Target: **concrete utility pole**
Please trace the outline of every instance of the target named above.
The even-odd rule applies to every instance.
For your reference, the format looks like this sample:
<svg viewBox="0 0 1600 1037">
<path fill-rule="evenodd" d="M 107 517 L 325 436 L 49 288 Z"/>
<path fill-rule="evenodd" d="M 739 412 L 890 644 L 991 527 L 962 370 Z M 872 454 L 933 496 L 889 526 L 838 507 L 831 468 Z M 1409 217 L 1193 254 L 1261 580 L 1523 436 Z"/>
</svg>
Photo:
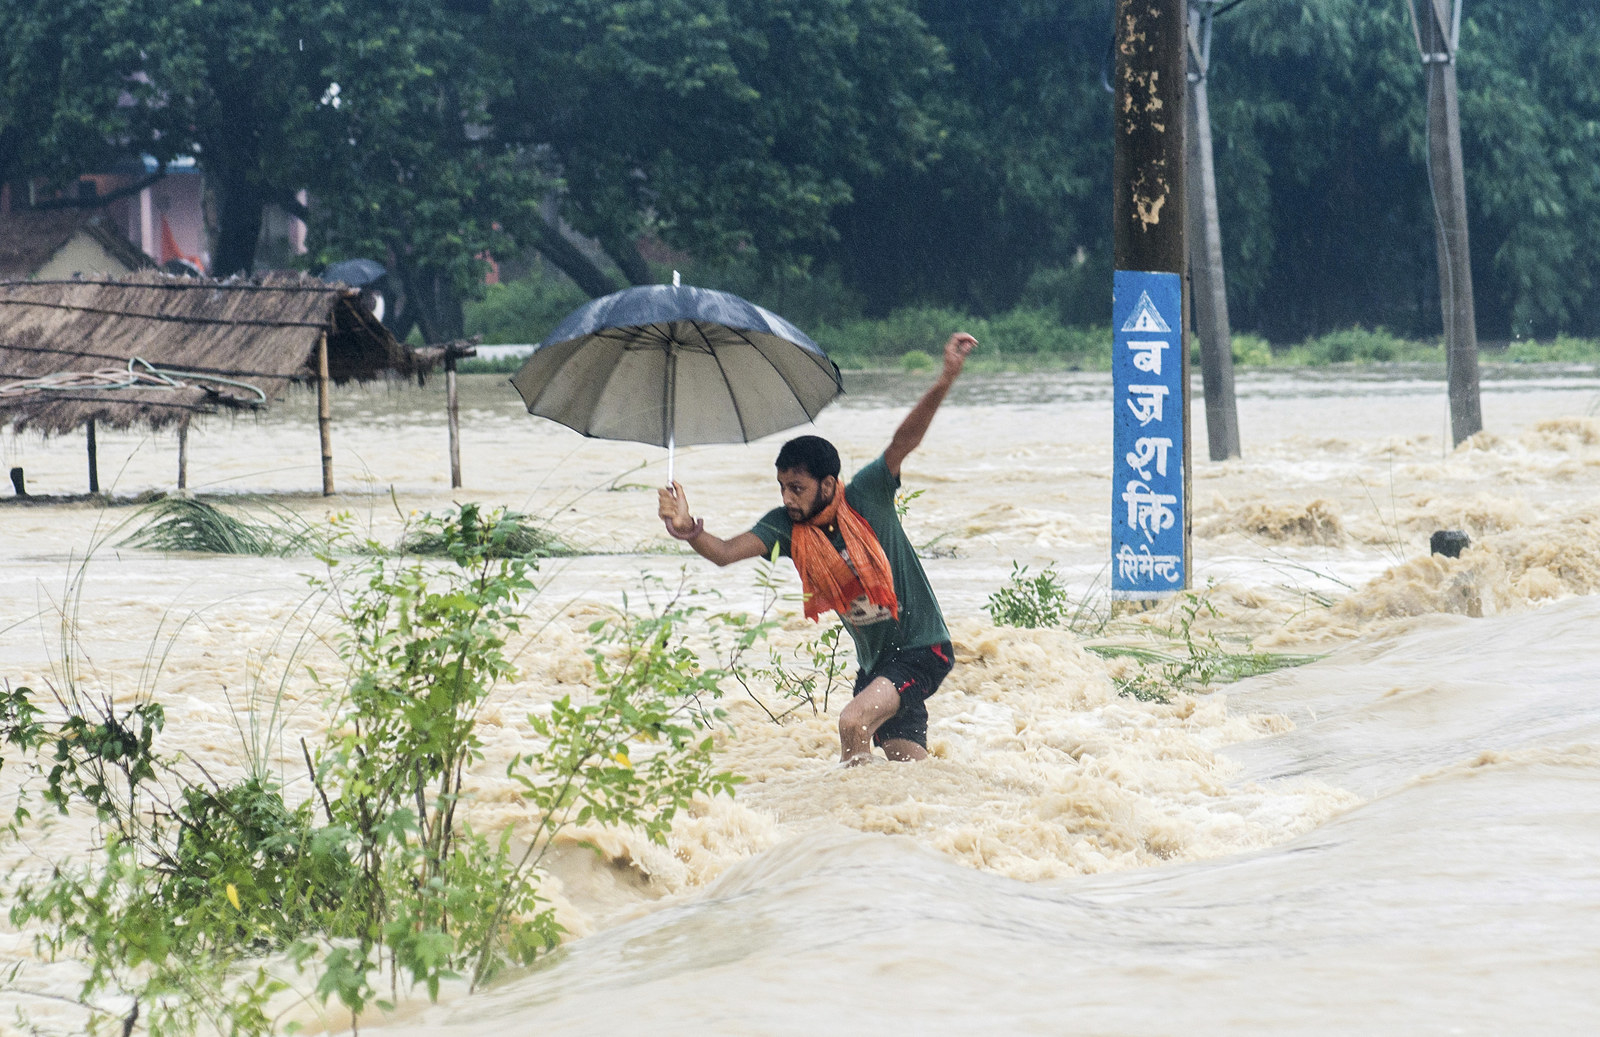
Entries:
<svg viewBox="0 0 1600 1037">
<path fill-rule="evenodd" d="M 1188 0 L 1188 53 L 1187 154 L 1189 181 L 1189 264 L 1196 330 L 1199 338 L 1210 460 L 1219 461 L 1241 456 L 1231 348 L 1231 333 L 1226 296 L 1207 89 L 1212 28 L 1216 5 L 1223 0 Z"/>
<path fill-rule="evenodd" d="M 1188 588 L 1190 568 L 1190 412 L 1186 270 L 1188 255 L 1186 224 L 1186 0 L 1116 0 L 1114 33 L 1113 334 L 1112 597 L 1121 600 L 1151 600 Z"/>
<path fill-rule="evenodd" d="M 1458 444 L 1482 429 L 1477 348 L 1459 113 L 1456 65 L 1463 0 L 1408 0 L 1416 40 L 1427 75 L 1429 176 L 1435 211 L 1436 246 L 1447 357 L 1447 373 L 1453 443 Z"/>
<path fill-rule="evenodd" d="M 1162 271 L 1183 274 L 1186 269 L 1184 105 L 1186 78 L 1185 0 L 1117 0 L 1115 35 L 1115 134 L 1113 184 L 1114 268 L 1121 270 Z"/>
</svg>

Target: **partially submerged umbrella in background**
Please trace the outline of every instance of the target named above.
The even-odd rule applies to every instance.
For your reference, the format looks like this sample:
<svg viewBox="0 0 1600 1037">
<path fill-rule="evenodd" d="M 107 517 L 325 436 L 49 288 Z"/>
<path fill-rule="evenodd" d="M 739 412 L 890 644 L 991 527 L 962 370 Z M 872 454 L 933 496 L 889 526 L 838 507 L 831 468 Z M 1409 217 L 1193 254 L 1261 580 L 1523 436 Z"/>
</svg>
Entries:
<svg viewBox="0 0 1600 1037">
<path fill-rule="evenodd" d="M 672 483 L 672 454 L 676 445 L 745 442 L 810 421 L 843 390 L 839 370 L 816 343 L 782 317 L 726 292 L 673 284 L 632 287 L 590 302 L 569 315 L 533 352 L 512 380 L 531 413 L 555 420 L 587 436 L 655 444 L 669 450 L 668 485 Z"/>
</svg>

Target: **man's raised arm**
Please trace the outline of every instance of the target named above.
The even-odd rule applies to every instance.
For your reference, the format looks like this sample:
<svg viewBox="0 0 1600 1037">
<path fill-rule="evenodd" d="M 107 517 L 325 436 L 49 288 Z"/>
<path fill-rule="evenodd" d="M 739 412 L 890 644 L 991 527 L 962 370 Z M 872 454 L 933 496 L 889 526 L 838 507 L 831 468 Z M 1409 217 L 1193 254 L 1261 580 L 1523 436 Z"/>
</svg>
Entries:
<svg viewBox="0 0 1600 1037">
<path fill-rule="evenodd" d="M 946 394 L 963 367 L 966 358 L 977 345 L 976 340 L 969 333 L 957 332 L 945 343 L 942 369 L 938 378 L 901 422 L 884 454 L 885 463 L 894 478 L 899 478 L 902 463 L 907 455 L 920 444 Z"/>
<path fill-rule="evenodd" d="M 725 540 L 705 531 L 703 520 L 692 518 L 682 485 L 674 481 L 671 487 L 658 490 L 658 512 L 674 536 L 687 542 L 697 553 L 721 567 L 733 562 L 765 555 L 768 551 L 761 539 L 752 532 L 747 531 Z"/>
</svg>

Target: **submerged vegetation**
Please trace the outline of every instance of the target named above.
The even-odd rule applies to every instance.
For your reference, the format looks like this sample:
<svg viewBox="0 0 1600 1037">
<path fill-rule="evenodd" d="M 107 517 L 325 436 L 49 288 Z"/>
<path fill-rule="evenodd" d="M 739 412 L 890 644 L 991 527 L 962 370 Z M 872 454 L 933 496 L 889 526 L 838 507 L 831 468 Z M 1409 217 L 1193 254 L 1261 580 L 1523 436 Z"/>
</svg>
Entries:
<svg viewBox="0 0 1600 1037">
<path fill-rule="evenodd" d="M 1144 701 L 1168 702 L 1176 694 L 1208 691 L 1215 686 L 1283 668 L 1304 665 L 1320 656 L 1258 652 L 1245 640 L 1241 647 L 1228 647 L 1214 633 L 1197 628 L 1200 618 L 1218 618 L 1220 614 L 1204 592 L 1186 591 L 1177 597 L 1174 622 L 1162 632 L 1166 642 L 1155 644 L 1103 639 L 1112 631 L 1111 610 L 1095 608 L 1089 599 L 1075 603 L 1052 565 L 1030 576 L 1027 567 L 1015 564 L 1007 584 L 988 597 L 984 607 L 997 626 L 1028 628 L 1066 628 L 1083 636 L 1102 639 L 1083 646 L 1086 651 L 1107 659 L 1127 659 L 1135 668 L 1113 677 L 1119 693 Z"/>
<path fill-rule="evenodd" d="M 560 540 L 554 533 L 527 514 L 508 510 L 493 513 L 492 528 L 487 531 L 486 551 L 494 558 L 567 556 L 577 553 Z M 397 553 L 431 557 L 448 557 L 456 548 L 456 540 L 446 522 L 426 515 L 422 520 L 410 526 L 395 549 Z M 477 511 L 463 508 L 462 521 L 477 521 Z"/>
<path fill-rule="evenodd" d="M 642 616 L 615 613 L 589 626 L 594 678 L 585 693 L 565 696 L 526 717 L 531 735 L 505 768 L 526 805 L 518 830 L 480 831 L 465 816 L 478 789 L 472 769 L 485 758 L 477 720 L 491 692 L 514 675 L 512 639 L 522 635 L 540 554 L 509 552 L 516 525 L 467 505 L 423 520 L 447 565 L 385 555 L 321 556 L 326 568 L 312 588 L 336 623 L 331 640 L 339 665 L 328 672 L 307 670 L 298 652 L 285 668 L 309 673 L 331 721 L 318 742 L 286 746 L 278 703 L 251 704 L 277 726 L 245 739 L 241 775 L 231 778 L 161 751 L 165 713 L 148 674 L 131 700 L 85 682 L 71 599 L 63 606 L 64 655 L 43 691 L 20 687 L 0 695 L 0 739 L 24 783 L 8 829 L 16 834 L 39 806 L 93 817 L 97 849 L 26 871 L 8 891 L 11 923 L 33 934 L 42 958 L 73 958 L 85 967 L 76 1000 L 90 1015 L 90 1030 L 145 1025 L 152 1034 L 278 1032 L 286 1011 L 305 999 L 338 1002 L 357 1020 L 368 1007 L 391 1008 L 397 995 L 415 987 L 435 997 L 447 979 L 477 984 L 556 945 L 562 929 L 539 894 L 541 862 L 559 834 L 576 825 L 628 826 L 664 843 L 673 817 L 695 796 L 731 793 L 737 778 L 714 768 L 710 731 L 725 670 L 703 666 L 682 640 L 685 623 L 698 612 L 676 596 Z M 285 776 L 286 760 L 304 760 L 303 778 Z"/>
<path fill-rule="evenodd" d="M 578 553 L 533 516 L 503 509 L 485 513 L 476 505 L 465 505 L 449 519 L 425 515 L 409 524 L 393 546 L 368 538 L 354 538 L 338 522 L 326 526 L 314 525 L 285 507 L 259 500 L 225 509 L 199 499 L 167 497 L 146 506 L 133 518 L 140 526 L 119 543 L 124 546 L 163 551 L 275 557 L 345 553 L 447 557 L 460 549 L 461 533 L 450 528 L 452 522 L 467 523 L 466 537 L 481 537 L 483 548 L 493 559 L 567 556 Z M 251 514 L 252 507 L 263 511 L 265 519 Z"/>
<path fill-rule="evenodd" d="M 120 543 L 125 546 L 172 552 L 190 552 L 277 557 L 311 553 L 325 545 L 325 539 L 303 519 L 285 508 L 262 504 L 272 521 L 239 516 L 198 499 L 178 497 L 167 497 L 146 506 L 137 517 L 145 520 L 137 530 Z"/>
<path fill-rule="evenodd" d="M 1028 567 L 1013 562 L 1012 572 L 1006 585 L 989 597 L 984 607 L 996 625 L 1029 628 L 1071 626 L 1069 619 L 1075 612 L 1066 590 L 1053 566 L 1047 566 L 1037 574 L 1028 576 Z"/>
</svg>

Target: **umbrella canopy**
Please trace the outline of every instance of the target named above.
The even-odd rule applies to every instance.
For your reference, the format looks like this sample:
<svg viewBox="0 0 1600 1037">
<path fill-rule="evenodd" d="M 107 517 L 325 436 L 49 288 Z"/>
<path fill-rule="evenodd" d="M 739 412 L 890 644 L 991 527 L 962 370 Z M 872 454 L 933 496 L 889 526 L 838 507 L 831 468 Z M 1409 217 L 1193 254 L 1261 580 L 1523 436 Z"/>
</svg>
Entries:
<svg viewBox="0 0 1600 1037">
<path fill-rule="evenodd" d="M 663 446 L 745 442 L 810 421 L 843 389 L 839 369 L 812 340 L 784 319 L 733 294 L 688 286 L 656 285 L 633 287 L 592 301 L 572 313 L 537 347 L 512 380 L 531 413 L 555 420 L 587 436 L 641 442 Z"/>
<path fill-rule="evenodd" d="M 384 277 L 387 272 L 384 266 L 370 259 L 358 258 L 331 263 L 323 272 L 321 278 L 326 281 L 343 283 L 359 289 Z"/>
</svg>

